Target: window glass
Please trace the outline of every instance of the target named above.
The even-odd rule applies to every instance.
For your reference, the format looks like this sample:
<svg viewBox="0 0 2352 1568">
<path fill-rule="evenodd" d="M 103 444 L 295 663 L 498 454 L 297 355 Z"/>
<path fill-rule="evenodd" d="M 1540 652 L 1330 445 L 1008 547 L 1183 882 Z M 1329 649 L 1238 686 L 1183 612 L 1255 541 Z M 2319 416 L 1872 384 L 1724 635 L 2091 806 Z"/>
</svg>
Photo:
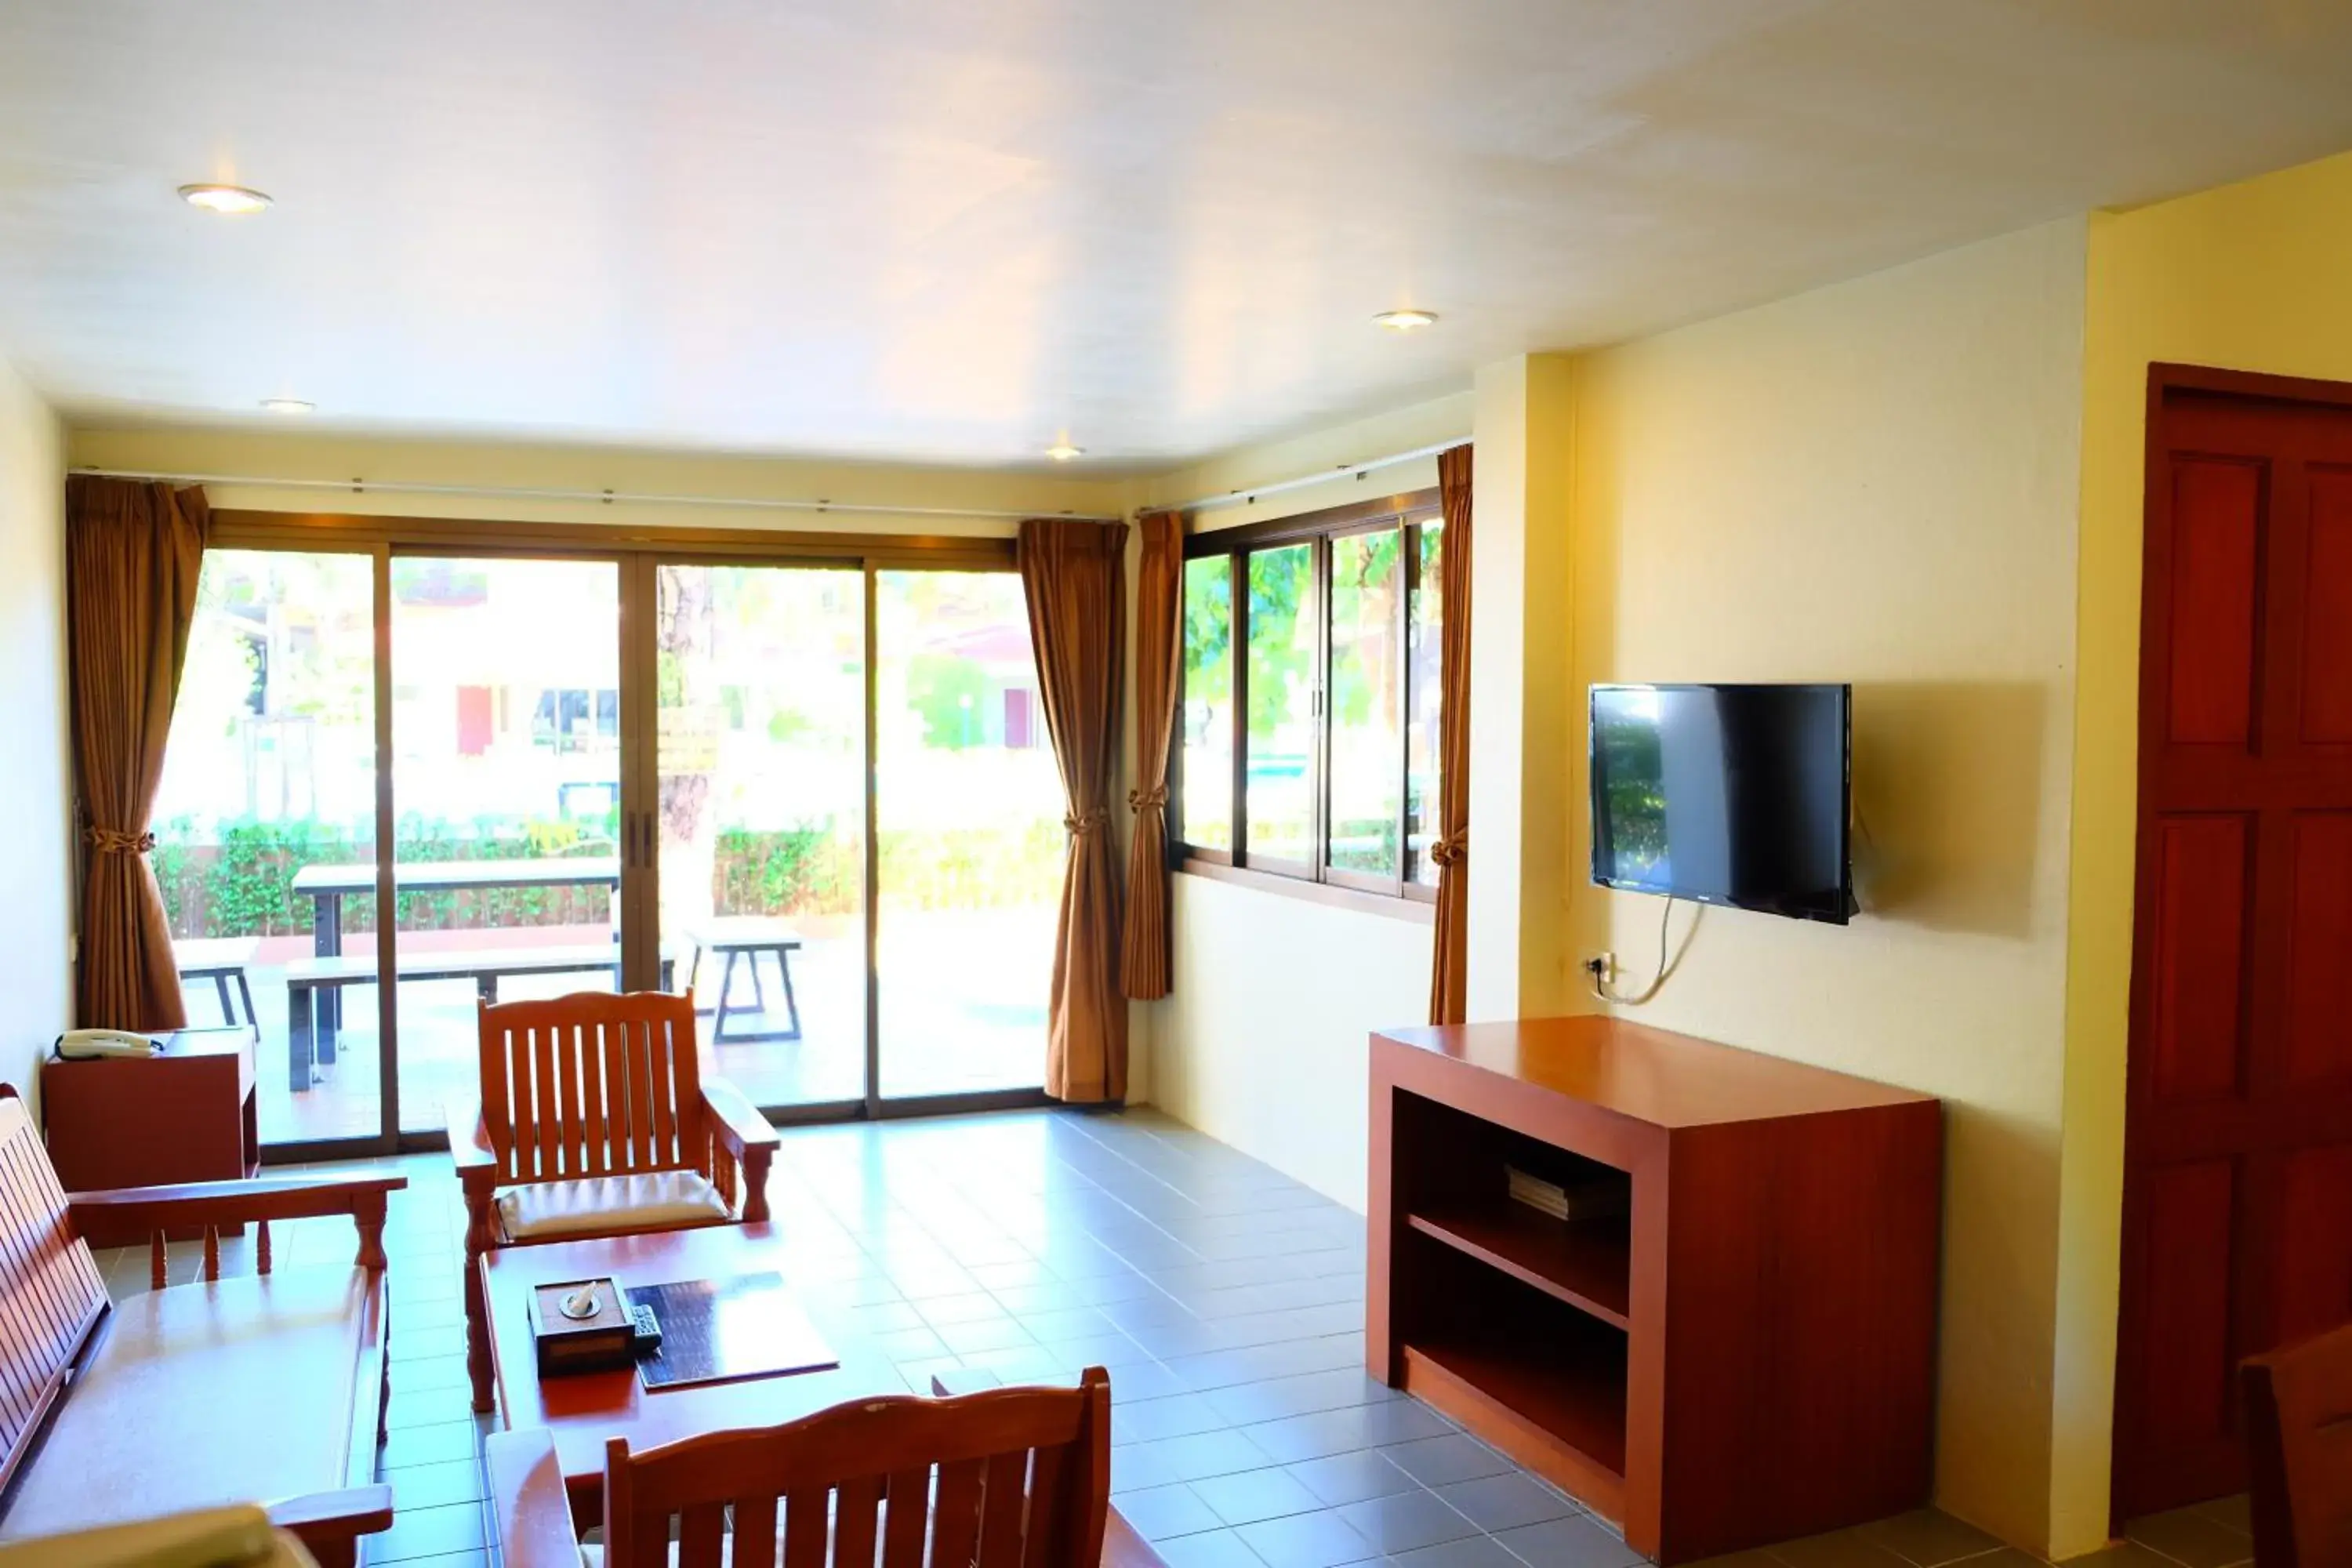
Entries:
<svg viewBox="0 0 2352 1568">
<path fill-rule="evenodd" d="M 1181 821 L 1178 831 L 1181 841 L 1199 847 L 1230 849 L 1232 842 L 1233 713 L 1232 561 L 1230 556 L 1210 556 L 1186 561 L 1183 584 L 1183 656 L 1181 739 Z"/>
<path fill-rule="evenodd" d="M 1440 721 L 1443 699 L 1443 598 L 1441 591 L 1444 529 L 1442 519 L 1430 518 L 1418 527 L 1417 574 L 1411 598 L 1409 628 L 1410 693 L 1406 746 L 1408 836 L 1411 879 L 1434 887 L 1440 870 L 1427 852 L 1439 832 L 1439 784 L 1442 768 Z"/>
<path fill-rule="evenodd" d="M 1403 781 L 1400 598 L 1404 588 L 1402 529 L 1339 536 L 1330 542 L 1329 765 L 1330 822 L 1327 862 L 1332 868 L 1392 878 L 1399 875 L 1399 816 Z"/>
<path fill-rule="evenodd" d="M 1314 862 L 1314 695 L 1316 636 L 1313 610 L 1313 546 L 1304 543 L 1254 552 L 1246 559 L 1248 584 L 1246 761 L 1247 857 L 1253 861 L 1276 858 L 1311 867 Z"/>
</svg>

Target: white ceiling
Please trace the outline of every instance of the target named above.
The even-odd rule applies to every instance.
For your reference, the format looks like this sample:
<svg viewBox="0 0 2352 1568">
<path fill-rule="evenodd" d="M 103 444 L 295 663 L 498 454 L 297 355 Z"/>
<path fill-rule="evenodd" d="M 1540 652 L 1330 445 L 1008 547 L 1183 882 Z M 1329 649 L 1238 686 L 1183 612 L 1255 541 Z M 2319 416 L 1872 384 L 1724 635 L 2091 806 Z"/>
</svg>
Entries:
<svg viewBox="0 0 2352 1568">
<path fill-rule="evenodd" d="M 1479 362 L 1633 335 L 2094 205 L 2151 199 L 2352 146 L 2352 3 L 2335 0 L 0 0 L 0 347 L 75 420 L 256 421 L 264 396 L 313 399 L 319 423 L 370 431 L 619 440 L 636 445 L 1019 464 L 1066 431 L 1100 468 L 1152 467 L 1462 386 Z M 173 199 L 177 184 L 213 177 L 259 185 L 278 205 L 257 219 L 210 218 Z M 1373 310 L 1410 302 L 1444 312 L 1438 329 L 1404 338 L 1369 326 Z"/>
</svg>

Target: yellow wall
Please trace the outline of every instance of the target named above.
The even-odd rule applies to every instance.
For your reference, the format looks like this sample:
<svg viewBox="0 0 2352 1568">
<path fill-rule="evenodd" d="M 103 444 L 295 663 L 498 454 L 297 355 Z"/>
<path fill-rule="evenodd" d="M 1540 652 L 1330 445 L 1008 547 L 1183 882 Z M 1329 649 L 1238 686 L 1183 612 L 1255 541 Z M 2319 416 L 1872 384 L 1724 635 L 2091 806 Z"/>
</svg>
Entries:
<svg viewBox="0 0 2352 1568">
<path fill-rule="evenodd" d="M 2105 1524 L 2111 1434 L 2136 799 L 2138 635 L 2147 365 L 2166 361 L 2352 382 L 2352 153 L 2148 207 L 2095 217 L 2090 227 L 2083 447 L 2079 699 L 2074 736 L 2076 752 L 2061 1298 L 2059 1470 L 2053 1506 L 2065 1539 L 2082 1538 Z"/>
<path fill-rule="evenodd" d="M 35 1095 L 37 1063 L 49 1040 L 71 1021 L 70 934 L 74 927 L 70 763 L 67 749 L 63 501 L 64 436 L 46 405 L 5 363 L 0 361 L 0 816 L 10 826 L 0 837 L 0 1079 Z"/>
<path fill-rule="evenodd" d="M 1948 1140 L 1937 1495 L 1943 1507 L 2027 1546 L 2047 1542 L 2063 1069 L 2084 228 L 2077 221 L 2028 231 L 1585 358 L 1576 397 L 1576 660 L 1562 680 L 1844 680 L 1855 685 L 1855 799 L 1870 841 L 1859 853 L 1865 913 L 1845 930 L 1721 910 L 1678 910 L 1672 924 L 1680 968 L 1641 1020 L 1930 1091 L 1945 1098 Z M 1579 893 L 1582 950 L 1613 949 L 1636 986 L 1656 964 L 1661 900 L 1591 889 Z M 1581 754 L 1559 791 L 1580 868 L 1589 854 Z"/>
<path fill-rule="evenodd" d="M 1376 1027 L 1425 1020 L 1432 927 L 1409 919 L 1328 907 L 1289 896 L 1179 873 L 1173 879 L 1174 980 L 1170 999 L 1142 1008 L 1152 1047 L 1152 1101 L 1171 1114 L 1360 1211 L 1364 1205 L 1368 1036 Z M 1143 483 L 1138 500 L 1154 506 L 1172 504 L 1330 468 L 1331 481 L 1201 513 L 1192 526 L 1206 531 L 1432 487 L 1437 482 L 1433 458 L 1380 469 L 1359 479 L 1345 463 L 1469 437 L 1473 404 L 1467 394 L 1236 454 Z"/>
</svg>

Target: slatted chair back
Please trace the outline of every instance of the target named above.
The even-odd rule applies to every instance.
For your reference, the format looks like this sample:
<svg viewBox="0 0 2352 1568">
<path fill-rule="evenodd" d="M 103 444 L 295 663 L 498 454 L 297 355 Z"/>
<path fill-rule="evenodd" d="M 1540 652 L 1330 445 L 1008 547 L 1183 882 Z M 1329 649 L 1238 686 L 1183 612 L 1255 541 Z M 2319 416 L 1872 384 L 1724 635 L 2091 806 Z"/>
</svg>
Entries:
<svg viewBox="0 0 2352 1568">
<path fill-rule="evenodd" d="M 2352 1324 L 2250 1361 L 2241 1370 L 2245 1408 L 2254 1560 L 2259 1568 L 2334 1568 L 2352 1563 Z"/>
<path fill-rule="evenodd" d="M 791 1568 L 1094 1568 L 1101 1560 L 1108 1500 L 1109 1383 L 1107 1372 L 1094 1367 L 1076 1388 L 1004 1387 L 950 1399 L 889 1397 L 847 1404 L 778 1427 L 707 1433 L 633 1455 L 625 1437 L 607 1443 L 604 1526 L 607 1563 L 614 1568 L 667 1568 L 675 1538 L 677 1568 L 746 1568 L 772 1561 Z M 733 1551 L 726 1544 L 731 1508 Z"/>
<path fill-rule="evenodd" d="M 657 993 L 593 994 L 480 1005 L 479 1054 L 482 1118 L 505 1184 L 677 1169 L 710 1171 L 692 1000 Z"/>
<path fill-rule="evenodd" d="M 108 1302 L 104 1282 L 87 1244 L 79 1237 L 69 1221 L 66 1198 L 38 1133 L 14 1088 L 0 1084 L 0 1488 L 4 1488 L 38 1435 L 44 1418 L 65 1385 L 69 1368 Z"/>
</svg>

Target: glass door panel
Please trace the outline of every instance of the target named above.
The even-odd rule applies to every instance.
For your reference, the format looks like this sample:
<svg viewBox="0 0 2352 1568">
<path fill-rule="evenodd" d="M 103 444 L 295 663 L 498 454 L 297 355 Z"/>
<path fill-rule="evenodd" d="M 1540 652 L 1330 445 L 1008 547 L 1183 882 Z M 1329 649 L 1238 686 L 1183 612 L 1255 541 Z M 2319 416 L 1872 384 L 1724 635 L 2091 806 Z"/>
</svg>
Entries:
<svg viewBox="0 0 2352 1568">
<path fill-rule="evenodd" d="M 257 1130 L 265 1144 L 379 1136 L 381 1131 L 380 1045 L 372 987 L 354 1000 L 337 1055 L 314 1062 L 290 1023 L 311 994 L 304 980 L 320 951 L 372 954 L 375 931 L 372 896 L 319 900 L 307 889 L 356 866 L 373 888 L 376 812 L 373 593 L 371 554 L 217 550 L 206 552 L 165 763 L 152 818 L 156 845 L 152 859 L 171 925 L 191 1028 L 250 1022 L 257 1030 Z"/>
<path fill-rule="evenodd" d="M 1021 584 L 1012 573 L 880 571 L 875 574 L 879 1095 L 890 1099 L 1038 1087 L 1044 1079 L 1046 1009 L 1065 852 L 1064 798 L 1044 721 Z"/>
<path fill-rule="evenodd" d="M 696 994 L 699 1036 L 718 1069 L 761 1107 L 863 1100 L 866 1093 L 865 577 L 859 570 L 667 563 L 655 565 L 659 921 L 667 984 Z"/>
<path fill-rule="evenodd" d="M 1252 864 L 1283 863 L 1311 876 L 1315 831 L 1316 686 L 1318 668 L 1312 543 L 1253 551 L 1246 558 L 1247 594 L 1245 766 L 1247 771 L 1245 855 Z"/>
<path fill-rule="evenodd" d="M 1330 624 L 1328 685 L 1329 779 L 1328 868 L 1338 880 L 1351 876 L 1377 884 L 1399 880 L 1405 693 L 1402 642 L 1405 630 L 1402 600 L 1406 578 L 1401 528 L 1334 537 L 1329 542 Z"/>
<path fill-rule="evenodd" d="M 614 562 L 404 556 L 391 559 L 397 1048 L 401 1131 L 441 1130 L 448 1092 L 478 1093 L 476 999 L 509 1000 L 615 987 L 621 955 L 618 910 L 621 752 L 619 569 Z M 351 987 L 346 1009 L 372 1005 L 372 989 Z"/>
</svg>

